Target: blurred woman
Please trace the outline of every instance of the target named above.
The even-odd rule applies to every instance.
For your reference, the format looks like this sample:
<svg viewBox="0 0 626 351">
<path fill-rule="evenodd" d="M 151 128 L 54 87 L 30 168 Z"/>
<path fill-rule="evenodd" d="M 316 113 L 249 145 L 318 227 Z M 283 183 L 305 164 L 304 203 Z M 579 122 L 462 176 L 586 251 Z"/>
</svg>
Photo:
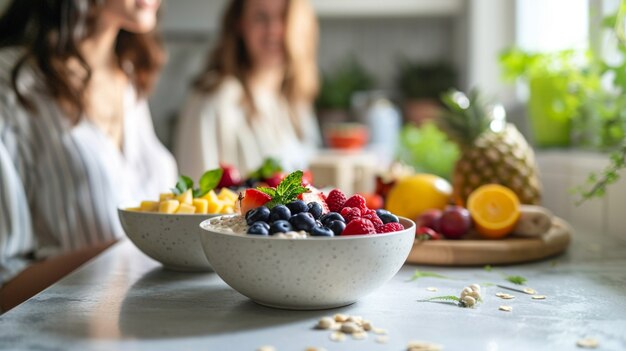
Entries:
<svg viewBox="0 0 626 351">
<path fill-rule="evenodd" d="M 223 20 L 220 37 L 204 71 L 195 82 L 192 94 L 188 99 L 179 123 L 175 152 L 182 173 L 198 178 L 205 169 L 215 168 L 220 163 L 232 164 L 245 174 L 258 167 L 266 156 L 280 159 L 284 168 L 288 170 L 305 167 L 320 143 L 319 131 L 311 104 L 318 90 L 318 76 L 316 58 L 318 30 L 315 16 L 307 0 L 234 0 L 228 5 Z"/>
<path fill-rule="evenodd" d="M 163 60 L 161 45 L 154 32 L 159 0 L 13 0 L 0 20 L 0 308 L 6 310 L 46 287 L 90 258 L 110 244 L 123 233 L 116 214 L 116 206 L 122 203 L 151 197 L 175 183 L 176 168 L 173 158 L 156 138 L 146 100 Z"/>
</svg>

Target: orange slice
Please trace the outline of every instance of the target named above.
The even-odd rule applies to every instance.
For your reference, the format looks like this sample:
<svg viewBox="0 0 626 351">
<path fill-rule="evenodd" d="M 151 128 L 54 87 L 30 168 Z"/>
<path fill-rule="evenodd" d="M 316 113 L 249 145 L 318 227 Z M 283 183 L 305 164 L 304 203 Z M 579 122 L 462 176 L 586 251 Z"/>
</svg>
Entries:
<svg viewBox="0 0 626 351">
<path fill-rule="evenodd" d="M 491 239 L 496 239 L 503 238 L 513 230 L 520 216 L 520 204 L 518 196 L 510 189 L 501 185 L 495 184 L 488 184 L 480 187 L 475 190 L 468 196 L 467 207 L 473 219 L 476 229 L 481 236 Z"/>
</svg>

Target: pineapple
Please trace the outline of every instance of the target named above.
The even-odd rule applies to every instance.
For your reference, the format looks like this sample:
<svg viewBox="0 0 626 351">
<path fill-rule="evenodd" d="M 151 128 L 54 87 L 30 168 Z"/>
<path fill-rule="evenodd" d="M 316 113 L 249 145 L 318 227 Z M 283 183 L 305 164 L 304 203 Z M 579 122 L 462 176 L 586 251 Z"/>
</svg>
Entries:
<svg viewBox="0 0 626 351">
<path fill-rule="evenodd" d="M 452 179 L 454 196 L 457 203 L 464 204 L 471 191 L 484 184 L 495 183 L 503 185 L 513 190 L 524 204 L 540 204 L 541 190 L 533 151 L 524 138 L 514 125 L 506 123 L 504 109 L 500 106 L 488 107 L 480 98 L 477 91 L 470 92 L 469 97 L 458 91 L 453 91 L 443 96 L 443 101 L 447 108 L 437 119 L 437 125 L 454 141 L 460 146 L 461 155 L 455 166 Z"/>
</svg>

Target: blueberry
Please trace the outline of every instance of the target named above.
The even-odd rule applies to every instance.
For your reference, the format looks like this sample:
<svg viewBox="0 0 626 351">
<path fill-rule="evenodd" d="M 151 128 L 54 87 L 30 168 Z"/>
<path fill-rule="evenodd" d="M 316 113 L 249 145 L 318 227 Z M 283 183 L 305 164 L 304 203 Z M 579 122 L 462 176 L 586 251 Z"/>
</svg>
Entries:
<svg viewBox="0 0 626 351">
<path fill-rule="evenodd" d="M 285 233 L 293 230 L 292 225 L 286 220 L 278 220 L 276 221 L 275 221 L 270 225 L 269 230 L 270 235 L 272 235 L 278 233 Z"/>
<path fill-rule="evenodd" d="M 248 225 L 252 225 L 252 223 L 260 221 L 264 222 L 268 222 L 269 220 L 270 211 L 267 207 L 263 206 L 262 206 L 249 210 L 246 214 L 245 218 Z"/>
<path fill-rule="evenodd" d="M 311 236 L 316 236 L 329 237 L 334 236 L 334 232 L 330 229 L 326 227 L 314 227 L 310 232 Z"/>
<path fill-rule="evenodd" d="M 319 227 L 323 227 L 324 225 L 318 220 L 315 221 L 315 226 Z"/>
<path fill-rule="evenodd" d="M 299 213 L 304 212 L 308 212 L 308 207 L 304 201 L 300 200 L 296 200 L 291 202 L 286 205 L 289 209 L 291 212 L 292 216 Z"/>
<path fill-rule="evenodd" d="M 345 222 L 338 220 L 331 220 L 327 225 L 328 228 L 333 231 L 334 235 L 337 236 L 341 235 L 346 226 Z"/>
<path fill-rule="evenodd" d="M 325 214 L 320 217 L 320 221 L 325 225 L 328 226 L 329 222 L 334 220 L 338 220 L 344 222 L 345 222 L 345 220 L 342 215 L 336 212 L 330 212 L 326 214 Z"/>
<path fill-rule="evenodd" d="M 392 222 L 399 222 L 399 221 L 398 217 L 394 215 L 390 212 L 386 210 L 382 209 L 378 209 L 377 208 L 376 213 L 381 220 L 382 220 L 384 224 Z"/>
<path fill-rule="evenodd" d="M 262 221 L 258 221 L 253 223 L 252 222 L 252 226 L 256 225 L 260 225 L 261 226 L 267 230 L 269 230 L 270 226 L 267 222 Z"/>
<path fill-rule="evenodd" d="M 308 232 L 316 226 L 315 220 L 311 214 L 307 212 L 303 212 L 292 216 L 289 220 L 289 223 L 293 226 L 294 230 L 298 231 L 303 230 Z"/>
<path fill-rule="evenodd" d="M 316 202 L 311 202 L 307 204 L 308 210 L 308 212 L 312 214 L 315 219 L 319 219 L 321 217 L 323 210 L 323 209 L 320 203 Z"/>
<path fill-rule="evenodd" d="M 261 222 L 257 222 L 255 223 L 249 227 L 247 232 L 248 234 L 265 236 L 269 235 L 269 231 L 268 230 L 263 224 L 267 224 L 265 223 Z"/>
<path fill-rule="evenodd" d="M 270 210 L 269 221 L 269 222 L 273 222 L 279 220 L 283 220 L 288 221 L 291 216 L 292 215 L 290 210 L 284 205 L 277 205 Z"/>
</svg>

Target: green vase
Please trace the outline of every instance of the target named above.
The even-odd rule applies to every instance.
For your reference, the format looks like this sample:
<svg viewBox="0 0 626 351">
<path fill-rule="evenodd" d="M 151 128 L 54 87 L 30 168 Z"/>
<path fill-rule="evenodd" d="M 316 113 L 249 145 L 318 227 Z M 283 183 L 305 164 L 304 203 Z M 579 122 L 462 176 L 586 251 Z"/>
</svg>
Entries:
<svg viewBox="0 0 626 351">
<path fill-rule="evenodd" d="M 572 105 L 571 96 L 568 96 L 568 77 L 564 75 L 556 75 L 552 76 L 537 77 L 530 80 L 530 96 L 528 104 L 528 110 L 535 146 L 540 147 L 569 147 L 571 140 L 571 126 L 572 114 L 576 112 Z"/>
</svg>

